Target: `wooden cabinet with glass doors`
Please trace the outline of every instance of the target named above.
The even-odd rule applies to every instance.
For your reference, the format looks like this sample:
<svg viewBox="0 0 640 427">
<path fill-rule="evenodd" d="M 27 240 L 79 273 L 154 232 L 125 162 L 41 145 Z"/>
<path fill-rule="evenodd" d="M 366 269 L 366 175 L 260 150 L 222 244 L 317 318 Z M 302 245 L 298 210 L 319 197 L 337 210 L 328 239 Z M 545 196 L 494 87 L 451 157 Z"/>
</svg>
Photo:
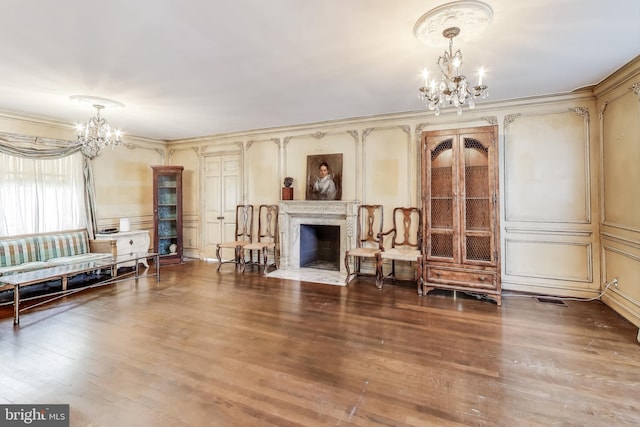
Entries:
<svg viewBox="0 0 640 427">
<path fill-rule="evenodd" d="M 159 255 L 160 264 L 178 264 L 183 262 L 183 230 L 182 207 L 182 178 L 183 166 L 152 166 L 153 172 L 153 196 L 154 228 L 154 249 Z"/>
<path fill-rule="evenodd" d="M 436 288 L 454 290 L 491 298 L 501 305 L 499 229 L 497 125 L 473 128 L 422 132 L 422 168 L 424 258 L 424 294 Z"/>
</svg>

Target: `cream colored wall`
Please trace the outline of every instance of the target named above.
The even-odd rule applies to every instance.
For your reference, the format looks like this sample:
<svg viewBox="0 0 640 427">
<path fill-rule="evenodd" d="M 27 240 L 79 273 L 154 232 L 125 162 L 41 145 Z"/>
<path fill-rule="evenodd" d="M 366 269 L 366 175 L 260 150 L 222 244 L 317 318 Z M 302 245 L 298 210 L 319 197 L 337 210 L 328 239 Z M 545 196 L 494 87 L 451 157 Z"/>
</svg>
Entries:
<svg viewBox="0 0 640 427">
<path fill-rule="evenodd" d="M 379 203 L 385 205 L 385 229 L 391 228 L 391 209 L 400 206 L 421 206 L 420 183 L 420 135 L 421 131 L 470 127 L 497 124 L 499 129 L 501 212 L 501 245 L 503 288 L 546 294 L 589 297 L 596 296 L 600 289 L 598 217 L 598 128 L 595 122 L 595 99 L 590 91 L 575 94 L 479 105 L 474 111 L 467 110 L 460 116 L 446 112 L 437 118 L 426 111 L 353 120 L 345 120 L 171 142 L 169 148 L 202 153 L 234 145 L 241 148 L 245 165 L 243 191 L 246 204 L 278 203 L 284 176 L 294 177 L 294 200 L 305 200 L 307 155 L 343 153 L 343 200 L 358 200 L 364 203 Z M 413 271 L 406 269 L 407 279 Z M 202 194 L 193 194 L 194 200 Z"/>
<path fill-rule="evenodd" d="M 99 156 L 92 160 L 96 193 L 96 200 L 98 224 L 98 229 L 110 227 L 118 227 L 120 218 L 129 218 L 132 230 L 149 230 L 153 241 L 153 193 L 151 184 L 153 177 L 151 165 L 163 164 L 164 150 L 162 145 L 146 142 L 137 141 L 127 138 L 127 147 L 117 147 L 104 149 Z"/>
<path fill-rule="evenodd" d="M 599 161 L 601 165 L 600 183 L 601 193 L 601 223 L 600 228 L 602 283 L 618 278 L 618 286 L 610 289 L 603 297 L 604 302 L 636 325 L 640 327 L 640 56 L 595 88 L 599 115 L 600 139 Z"/>
</svg>

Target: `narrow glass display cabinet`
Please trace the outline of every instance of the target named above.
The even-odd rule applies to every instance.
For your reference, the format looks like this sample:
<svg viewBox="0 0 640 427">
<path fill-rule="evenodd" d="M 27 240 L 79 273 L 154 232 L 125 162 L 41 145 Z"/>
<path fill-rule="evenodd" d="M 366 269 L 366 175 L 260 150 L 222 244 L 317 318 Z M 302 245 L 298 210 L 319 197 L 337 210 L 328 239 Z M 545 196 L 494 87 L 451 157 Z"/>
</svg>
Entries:
<svg viewBox="0 0 640 427">
<path fill-rule="evenodd" d="M 166 166 L 152 166 L 153 172 L 153 179 L 154 245 L 155 250 L 159 255 L 160 264 L 178 264 L 183 262 L 183 229 L 182 206 L 182 180 L 183 166 Z"/>
</svg>

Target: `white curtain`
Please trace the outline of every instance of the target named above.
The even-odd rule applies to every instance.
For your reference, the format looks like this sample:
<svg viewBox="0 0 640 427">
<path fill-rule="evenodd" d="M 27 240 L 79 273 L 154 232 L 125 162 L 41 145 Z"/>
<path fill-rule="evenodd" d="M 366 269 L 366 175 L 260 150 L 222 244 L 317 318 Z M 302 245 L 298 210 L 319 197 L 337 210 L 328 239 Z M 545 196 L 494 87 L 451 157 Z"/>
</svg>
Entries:
<svg viewBox="0 0 640 427">
<path fill-rule="evenodd" d="M 85 187 L 83 169 L 83 156 L 78 150 L 76 153 L 59 158 L 49 159 L 37 159 L 14 156 L 0 152 L 0 236 L 45 232 L 82 228 L 86 228 Z"/>
</svg>

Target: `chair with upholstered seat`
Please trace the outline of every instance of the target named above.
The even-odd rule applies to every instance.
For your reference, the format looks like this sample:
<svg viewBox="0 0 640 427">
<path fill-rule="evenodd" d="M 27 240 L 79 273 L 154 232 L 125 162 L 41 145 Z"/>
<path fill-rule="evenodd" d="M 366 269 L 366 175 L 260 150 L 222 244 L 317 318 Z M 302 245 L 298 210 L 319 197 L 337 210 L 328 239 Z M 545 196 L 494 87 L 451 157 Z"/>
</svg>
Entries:
<svg viewBox="0 0 640 427">
<path fill-rule="evenodd" d="M 378 237 L 380 250 L 376 255 L 376 281 L 378 289 L 382 289 L 384 279 L 389 278 L 396 279 L 396 261 L 413 262 L 415 264 L 417 287 L 418 294 L 422 296 L 422 272 L 423 264 L 422 241 L 422 218 L 421 209 L 414 207 L 398 207 L 393 210 L 393 228 L 386 232 L 380 233 Z M 387 260 L 391 261 L 391 273 L 386 276 L 383 273 L 383 263 Z M 385 237 L 390 238 L 390 243 L 385 249 L 384 242 Z"/>
<path fill-rule="evenodd" d="M 216 254 L 218 261 L 217 271 L 219 271 L 222 264 L 229 263 L 234 263 L 237 270 L 241 270 L 242 258 L 242 247 L 252 242 L 253 218 L 253 205 L 236 205 L 236 218 L 234 240 L 232 241 L 218 243 L 216 249 Z M 234 249 L 234 256 L 232 260 L 223 261 L 221 251 L 224 249 Z"/>
<path fill-rule="evenodd" d="M 356 236 L 356 248 L 351 249 L 346 251 L 344 261 L 347 272 L 345 283 L 346 285 L 353 277 L 370 275 L 371 276 L 376 274 L 361 273 L 361 265 L 362 261 L 368 259 L 372 264 L 374 272 L 376 268 L 375 256 L 380 250 L 378 236 L 383 230 L 383 205 L 360 205 L 358 209 Z M 350 258 L 353 258 L 354 272 L 351 272 Z"/>
<path fill-rule="evenodd" d="M 258 211 L 258 231 L 257 238 L 251 243 L 244 245 L 241 249 L 241 268 L 243 273 L 247 265 L 257 265 L 259 270 L 261 263 L 260 258 L 262 255 L 263 261 L 263 274 L 266 274 L 269 266 L 274 266 L 276 270 L 279 268 L 278 253 L 278 217 L 279 209 L 278 205 L 260 205 Z M 273 256 L 273 263 L 268 264 L 268 260 L 270 251 Z M 253 251 L 257 251 L 257 261 L 253 262 Z M 249 262 L 246 262 L 246 256 L 247 250 L 249 253 Z"/>
</svg>

